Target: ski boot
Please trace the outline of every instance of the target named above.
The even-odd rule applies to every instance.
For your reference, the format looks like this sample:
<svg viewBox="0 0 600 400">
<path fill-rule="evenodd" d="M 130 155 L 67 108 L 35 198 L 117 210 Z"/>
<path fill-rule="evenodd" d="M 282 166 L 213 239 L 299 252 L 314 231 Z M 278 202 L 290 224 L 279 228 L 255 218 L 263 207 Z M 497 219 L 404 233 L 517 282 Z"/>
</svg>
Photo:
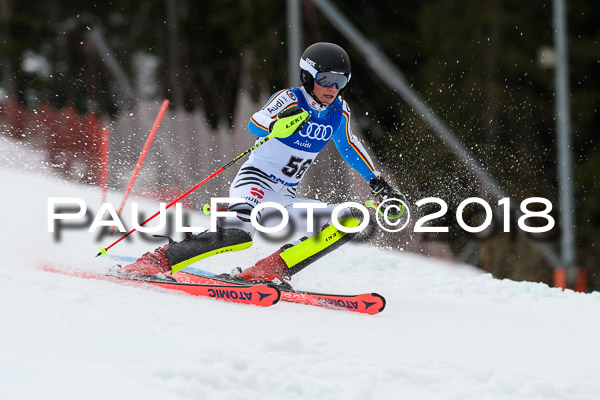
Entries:
<svg viewBox="0 0 600 400">
<path fill-rule="evenodd" d="M 280 255 L 285 250 L 293 245 L 286 245 L 269 256 L 260 260 L 253 266 L 235 275 L 235 277 L 243 279 L 249 282 L 271 282 L 281 284 L 291 279 L 290 271 L 287 265 Z"/>
<path fill-rule="evenodd" d="M 167 258 L 165 252 L 173 243 L 168 244 L 158 248 L 153 252 L 147 252 L 140 257 L 133 263 L 121 268 L 118 270 L 119 274 L 127 275 L 129 277 L 136 277 L 140 278 L 145 277 L 153 277 L 157 276 L 162 277 L 171 272 L 171 264 Z"/>
<path fill-rule="evenodd" d="M 301 238 L 299 243 L 293 244 L 286 244 L 274 253 L 267 257 L 259 261 L 253 266 L 236 275 L 237 278 L 241 278 L 250 282 L 263 282 L 263 281 L 275 283 L 274 280 L 280 281 L 286 285 L 293 275 L 350 240 L 357 234 L 355 233 L 347 233 L 340 230 L 333 225 L 326 225 L 319 233 L 312 237 L 305 237 Z M 355 227 L 359 225 L 360 221 L 356 218 L 354 216 L 343 218 L 338 222 L 346 227 Z"/>
</svg>

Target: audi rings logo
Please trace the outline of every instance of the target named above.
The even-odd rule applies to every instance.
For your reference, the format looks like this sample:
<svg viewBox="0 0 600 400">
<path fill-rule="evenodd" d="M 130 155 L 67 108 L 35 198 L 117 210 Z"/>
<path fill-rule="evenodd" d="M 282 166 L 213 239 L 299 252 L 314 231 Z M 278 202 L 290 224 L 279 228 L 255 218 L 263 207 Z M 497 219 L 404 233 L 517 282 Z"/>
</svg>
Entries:
<svg viewBox="0 0 600 400">
<path fill-rule="evenodd" d="M 300 131 L 300 135 L 309 139 L 327 141 L 332 138 L 333 132 L 333 127 L 331 126 L 323 125 L 311 122 L 308 122 L 305 130 Z"/>
</svg>

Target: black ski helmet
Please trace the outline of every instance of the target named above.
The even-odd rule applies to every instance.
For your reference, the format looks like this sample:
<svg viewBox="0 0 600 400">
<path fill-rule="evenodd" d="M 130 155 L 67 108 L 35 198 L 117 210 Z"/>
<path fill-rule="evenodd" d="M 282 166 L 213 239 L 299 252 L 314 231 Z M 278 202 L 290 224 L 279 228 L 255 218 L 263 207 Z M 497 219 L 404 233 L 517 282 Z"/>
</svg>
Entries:
<svg viewBox="0 0 600 400">
<path fill-rule="evenodd" d="M 299 62 L 300 70 L 300 80 L 301 84 L 308 91 L 312 93 L 316 76 L 318 72 L 335 72 L 344 74 L 349 82 L 351 75 L 351 65 L 349 56 L 343 48 L 336 44 L 325 42 L 319 42 L 313 44 L 306 49 L 302 55 Z M 344 91 L 346 87 L 340 88 L 340 93 Z"/>
</svg>

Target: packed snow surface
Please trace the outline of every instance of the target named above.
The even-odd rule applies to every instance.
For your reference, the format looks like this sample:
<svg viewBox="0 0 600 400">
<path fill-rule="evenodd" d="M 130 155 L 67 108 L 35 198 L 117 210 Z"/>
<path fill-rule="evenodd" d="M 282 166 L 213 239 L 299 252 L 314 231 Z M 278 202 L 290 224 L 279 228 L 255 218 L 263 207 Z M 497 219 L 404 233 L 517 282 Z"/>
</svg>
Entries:
<svg viewBox="0 0 600 400">
<path fill-rule="evenodd" d="M 600 399 L 600 293 L 582 294 L 550 288 L 544 284 L 498 280 L 467 265 L 451 264 L 413 254 L 349 244 L 316 263 L 293 278 L 297 289 L 339 293 L 377 292 L 385 296 L 388 304 L 382 313 L 372 316 L 281 302 L 268 308 L 229 303 L 172 292 L 54 274 L 38 269 L 44 263 L 100 272 L 116 262 L 96 255 L 100 246 L 110 245 L 114 238 L 98 240 L 84 229 L 63 231 L 60 242 L 48 230 L 48 197 L 75 197 L 83 199 L 92 211 L 99 211 L 101 195 L 99 189 L 60 181 L 40 167 L 36 154 L 0 140 L 0 180 L 6 189 L 0 201 L 2 213 L 2 261 L 0 271 L 0 398 L 5 399 L 347 399 Z M 236 266 L 245 267 L 272 251 L 274 245 L 259 240 L 249 251 L 206 259 L 197 266 L 215 272 L 227 272 Z M 114 254 L 136 256 L 159 245 L 137 239 L 114 246 Z M 157 210 L 158 204 L 133 198 L 149 213 Z M 118 207 L 123 192 L 112 192 L 107 199 Z M 196 224 L 206 223 L 204 217 L 194 216 Z"/>
</svg>

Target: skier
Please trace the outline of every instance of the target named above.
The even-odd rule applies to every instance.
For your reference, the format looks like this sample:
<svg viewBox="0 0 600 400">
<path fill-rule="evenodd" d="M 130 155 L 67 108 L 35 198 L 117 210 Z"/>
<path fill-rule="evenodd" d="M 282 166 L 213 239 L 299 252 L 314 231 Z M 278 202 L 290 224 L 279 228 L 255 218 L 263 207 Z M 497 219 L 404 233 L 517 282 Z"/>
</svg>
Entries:
<svg viewBox="0 0 600 400">
<path fill-rule="evenodd" d="M 228 206 L 228 211 L 237 212 L 237 217 L 227 217 L 224 224 L 215 231 L 191 235 L 181 242 L 172 242 L 142 256 L 134 263 L 120 269 L 120 273 L 136 276 L 151 276 L 170 273 L 214 254 L 245 249 L 251 246 L 254 229 L 250 219 L 253 208 L 264 202 L 276 202 L 289 211 L 290 219 L 296 222 L 306 215 L 306 209 L 295 208 L 294 204 L 311 202 L 330 214 L 334 207 L 314 200 L 297 199 L 296 189 L 312 162 L 329 141 L 333 141 L 342 158 L 368 182 L 373 193 L 389 208 L 390 213 L 400 214 L 403 210 L 398 199 L 401 195 L 386 182 L 375 169 L 372 161 L 362 145 L 353 134 L 350 127 L 350 109 L 342 97 L 351 77 L 350 59 L 344 49 L 334 43 L 320 42 L 307 47 L 300 59 L 300 87 L 282 90 L 274 94 L 260 110 L 253 114 L 248 124 L 250 133 L 258 137 L 257 142 L 269 135 L 271 139 L 253 151 L 232 182 L 229 197 L 245 200 Z M 316 232 L 309 232 L 302 238 L 285 245 L 253 266 L 237 273 L 237 277 L 251 282 L 268 281 L 283 282 L 308 265 L 351 239 L 355 234 L 339 230 L 329 221 Z M 349 209 L 343 209 L 338 220 L 344 227 L 357 227 L 360 222 Z M 265 217 L 264 208 L 256 215 L 259 222 Z"/>
</svg>

